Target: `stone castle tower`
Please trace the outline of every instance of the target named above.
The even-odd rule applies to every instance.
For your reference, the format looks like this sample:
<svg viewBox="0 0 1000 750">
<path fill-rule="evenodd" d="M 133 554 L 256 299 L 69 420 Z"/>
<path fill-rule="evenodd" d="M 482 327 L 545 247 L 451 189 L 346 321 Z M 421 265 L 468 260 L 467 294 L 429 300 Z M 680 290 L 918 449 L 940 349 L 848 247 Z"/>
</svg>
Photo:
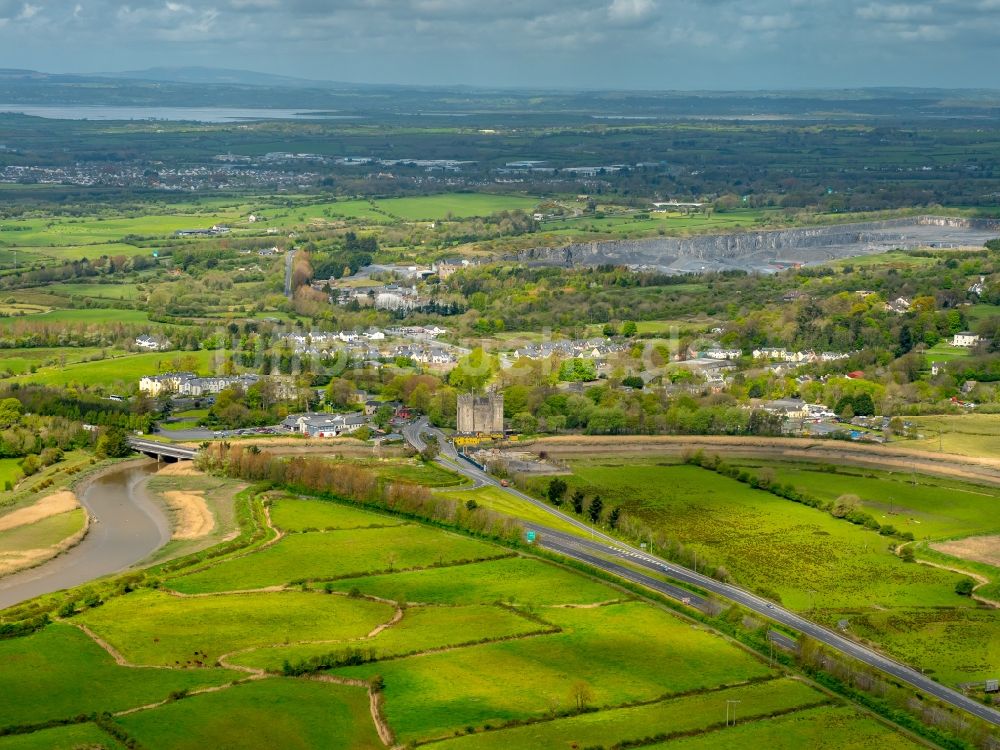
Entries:
<svg viewBox="0 0 1000 750">
<path fill-rule="evenodd" d="M 485 396 L 480 397 L 473 394 L 459 394 L 457 401 L 457 430 L 458 434 L 503 433 L 503 422 L 504 400 L 502 393 L 491 392 Z"/>
</svg>

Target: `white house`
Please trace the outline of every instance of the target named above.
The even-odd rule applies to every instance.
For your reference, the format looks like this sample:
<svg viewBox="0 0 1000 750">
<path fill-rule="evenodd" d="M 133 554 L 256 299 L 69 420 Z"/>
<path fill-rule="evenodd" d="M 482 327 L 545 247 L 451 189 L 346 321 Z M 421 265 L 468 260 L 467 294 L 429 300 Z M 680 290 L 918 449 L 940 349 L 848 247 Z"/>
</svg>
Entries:
<svg viewBox="0 0 1000 750">
<path fill-rule="evenodd" d="M 160 339 L 144 334 L 137 337 L 134 342 L 136 347 L 148 351 L 158 351 L 165 350 L 170 348 L 170 342 L 162 337 Z"/>
<path fill-rule="evenodd" d="M 954 334 L 952 345 L 958 347 L 974 347 L 980 342 L 980 336 L 971 332 L 965 331 Z"/>
</svg>

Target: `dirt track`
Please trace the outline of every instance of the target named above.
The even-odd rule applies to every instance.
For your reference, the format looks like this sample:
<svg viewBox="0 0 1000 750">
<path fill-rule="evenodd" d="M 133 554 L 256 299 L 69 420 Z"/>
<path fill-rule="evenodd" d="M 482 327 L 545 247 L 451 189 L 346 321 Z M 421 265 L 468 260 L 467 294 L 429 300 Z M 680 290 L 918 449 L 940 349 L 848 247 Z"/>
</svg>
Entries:
<svg viewBox="0 0 1000 750">
<path fill-rule="evenodd" d="M 784 438 L 750 438 L 722 436 L 559 436 L 528 441 L 518 445 L 538 452 L 545 451 L 551 458 L 630 456 L 677 456 L 686 451 L 702 450 L 708 453 L 748 458 L 763 458 L 862 466 L 909 472 L 913 471 L 1000 485 L 1000 459 L 964 457 L 911 449 L 900 446 L 863 445 L 843 441 Z"/>
</svg>

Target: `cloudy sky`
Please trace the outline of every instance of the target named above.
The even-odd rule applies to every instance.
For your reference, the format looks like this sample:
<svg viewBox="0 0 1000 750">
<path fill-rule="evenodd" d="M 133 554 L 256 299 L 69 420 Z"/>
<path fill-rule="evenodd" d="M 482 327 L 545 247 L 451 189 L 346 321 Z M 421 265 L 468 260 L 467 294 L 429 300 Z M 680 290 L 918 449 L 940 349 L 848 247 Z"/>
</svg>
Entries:
<svg viewBox="0 0 1000 750">
<path fill-rule="evenodd" d="M 873 85 L 1000 87 L 1000 0 L 939 0 L 917 3 L 859 0 L 206 0 L 0 0 L 0 66 L 59 72 L 88 72 L 191 65 L 238 68 L 325 80 L 427 84 L 465 84 L 586 88 L 731 89 L 868 86 Z"/>
</svg>

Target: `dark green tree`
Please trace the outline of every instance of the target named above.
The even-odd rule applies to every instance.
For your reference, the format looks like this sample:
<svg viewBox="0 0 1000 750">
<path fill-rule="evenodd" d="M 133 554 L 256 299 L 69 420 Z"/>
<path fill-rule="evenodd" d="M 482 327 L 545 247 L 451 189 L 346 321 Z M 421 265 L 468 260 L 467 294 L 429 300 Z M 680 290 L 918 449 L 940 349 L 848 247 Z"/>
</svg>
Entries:
<svg viewBox="0 0 1000 750">
<path fill-rule="evenodd" d="M 603 502 L 599 495 L 593 498 L 588 509 L 588 514 L 592 523 L 597 523 L 600 519 L 603 508 Z"/>
<path fill-rule="evenodd" d="M 585 497 L 582 491 L 578 489 L 573 494 L 571 497 L 571 501 L 574 512 L 579 515 L 583 513 L 584 501 Z"/>
<path fill-rule="evenodd" d="M 556 506 L 562 505 L 566 493 L 568 489 L 568 484 L 562 479 L 557 477 L 550 480 L 546 493 L 550 503 Z"/>
</svg>

